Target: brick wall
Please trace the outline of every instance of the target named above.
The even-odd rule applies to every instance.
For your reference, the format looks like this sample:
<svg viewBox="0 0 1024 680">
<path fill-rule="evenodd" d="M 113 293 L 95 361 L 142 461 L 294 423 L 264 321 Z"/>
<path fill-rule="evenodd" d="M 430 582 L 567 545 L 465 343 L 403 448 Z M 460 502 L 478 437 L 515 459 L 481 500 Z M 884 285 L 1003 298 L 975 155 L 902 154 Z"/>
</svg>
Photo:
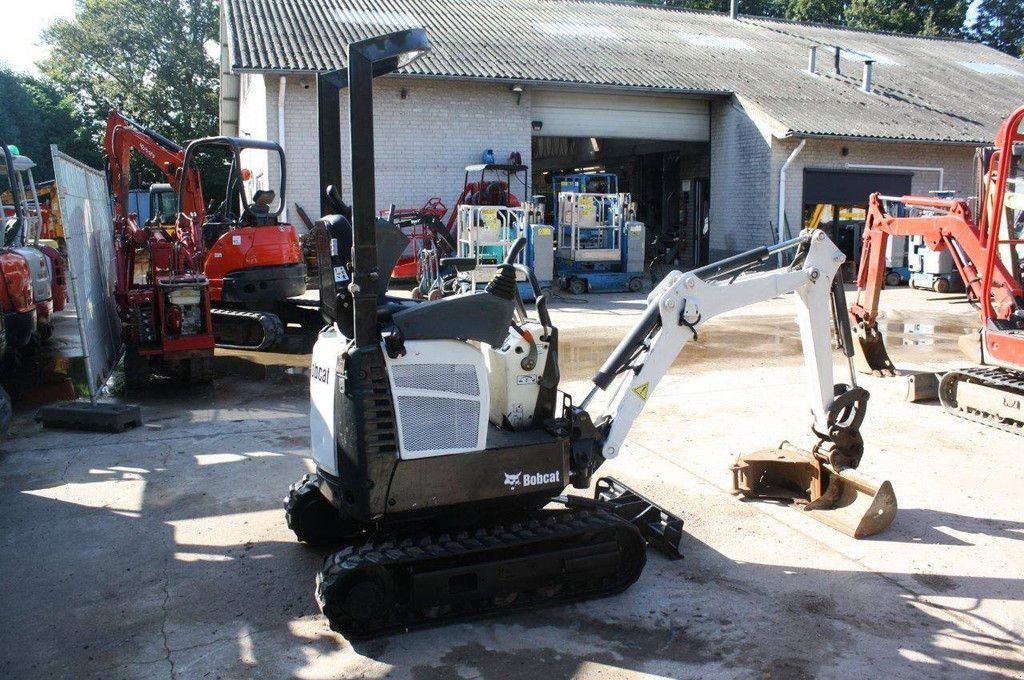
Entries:
<svg viewBox="0 0 1024 680">
<path fill-rule="evenodd" d="M 465 165 L 479 162 L 483 149 L 493 148 L 497 162 L 504 162 L 511 151 L 519 151 L 528 166 L 531 162 L 530 92 L 524 92 L 519 106 L 507 86 L 389 78 L 375 81 L 375 149 L 377 208 L 393 203 L 400 207 L 417 207 L 433 196 L 440 196 L 449 208 L 462 188 Z M 288 162 L 288 204 L 299 203 L 314 220 L 319 216 L 320 190 L 315 85 L 314 77 L 288 76 L 285 109 L 286 124 L 285 145 Z M 341 94 L 343 197 L 351 197 L 347 90 Z M 277 139 L 277 123 L 279 76 L 267 76 L 265 86 L 266 116 L 269 139 Z M 400 97 L 403 86 L 407 92 L 406 100 Z"/>
<path fill-rule="evenodd" d="M 803 194 L 803 174 L 805 169 L 846 169 L 848 164 L 861 164 L 930 167 L 944 168 L 944 189 L 957 191 L 959 197 L 967 197 L 975 194 L 974 148 L 931 144 L 915 144 L 888 142 L 856 142 L 820 139 L 809 139 L 801 152 L 787 168 L 786 217 L 791 233 L 795 234 L 802 224 Z M 775 224 L 778 207 L 778 173 L 785 161 L 800 142 L 792 139 L 776 140 L 772 150 L 771 173 L 773 188 L 771 195 L 771 220 Z M 912 194 L 927 195 L 929 191 L 938 189 L 938 172 L 912 171 Z M 842 155 L 845 147 L 847 155 Z"/>
<path fill-rule="evenodd" d="M 715 259 L 772 242 L 777 232 L 778 190 L 779 171 L 800 140 L 779 138 L 780 132 L 772 121 L 761 118 L 756 110 L 745 108 L 741 102 L 733 99 L 714 102 L 712 106 L 711 149 L 710 258 Z M 802 151 L 787 168 L 786 215 L 790 233 L 795 234 L 800 229 L 802 220 L 804 169 L 847 169 L 848 164 L 862 164 L 935 167 L 944 168 L 944 188 L 955 190 L 964 197 L 974 194 L 974 149 L 968 147 L 886 142 L 858 142 L 809 138 Z M 923 194 L 938 188 L 938 173 L 913 170 L 912 192 Z"/>
<path fill-rule="evenodd" d="M 710 159 L 709 256 L 712 261 L 765 243 L 769 238 L 770 194 L 769 167 L 772 151 L 765 134 L 735 99 L 714 101 L 711 110 Z"/>
</svg>

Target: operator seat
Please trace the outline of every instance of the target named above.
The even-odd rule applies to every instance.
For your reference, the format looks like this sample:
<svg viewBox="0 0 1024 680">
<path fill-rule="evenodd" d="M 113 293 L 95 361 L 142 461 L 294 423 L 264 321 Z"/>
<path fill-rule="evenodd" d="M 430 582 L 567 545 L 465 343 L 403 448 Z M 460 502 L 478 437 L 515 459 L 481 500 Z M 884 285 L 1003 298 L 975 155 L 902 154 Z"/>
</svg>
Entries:
<svg viewBox="0 0 1024 680">
<path fill-rule="evenodd" d="M 507 336 L 514 312 L 515 275 L 512 266 L 501 268 L 483 292 L 429 301 L 387 295 L 392 272 L 408 244 L 408 238 L 396 225 L 379 217 L 376 222 L 378 326 L 382 331 L 391 328 L 396 329 L 403 340 L 456 339 L 474 340 L 500 346 Z M 320 274 L 321 310 L 325 320 L 336 323 L 346 337 L 353 337 L 352 301 L 348 288 L 352 247 L 352 226 L 343 214 L 325 215 L 314 227 Z M 337 241 L 332 255 L 331 240 Z"/>
</svg>

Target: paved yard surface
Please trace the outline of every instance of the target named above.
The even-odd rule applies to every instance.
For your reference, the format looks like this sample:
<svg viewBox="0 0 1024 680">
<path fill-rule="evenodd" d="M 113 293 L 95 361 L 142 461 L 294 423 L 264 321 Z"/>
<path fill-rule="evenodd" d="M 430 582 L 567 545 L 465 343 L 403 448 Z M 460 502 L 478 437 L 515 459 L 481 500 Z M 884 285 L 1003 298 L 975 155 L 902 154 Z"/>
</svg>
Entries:
<svg viewBox="0 0 1024 680">
<path fill-rule="evenodd" d="M 0 449 L 0 576 L 5 587 L 0 617 L 0 678 L 51 678 L 594 678 L 1024 678 L 1024 464 L 1022 438 L 943 414 L 938 406 L 904 403 L 905 379 L 862 379 L 873 395 L 864 429 L 867 451 L 861 471 L 895 485 L 900 513 L 887 534 L 856 542 L 787 507 L 739 501 L 727 493 L 734 456 L 786 440 L 812 444 L 792 301 L 782 298 L 709 323 L 699 342 L 689 347 L 649 403 L 621 456 L 603 467 L 686 517 L 685 559 L 672 562 L 652 553 L 642 579 L 623 595 L 604 600 L 352 644 L 329 630 L 312 597 L 313 577 L 324 554 L 298 545 L 284 524 L 280 501 L 289 483 L 311 468 L 308 456 L 306 356 L 224 354 L 216 387 L 195 392 L 157 391 L 143 398 L 145 427 L 122 435 L 46 433 L 24 415 Z M 976 314 L 960 299 L 901 289 L 883 293 L 891 354 L 900 367 L 943 368 L 964 363 L 956 349 L 957 337 L 975 325 Z M 641 311 L 643 297 L 593 296 L 559 300 L 554 315 L 563 330 L 563 386 L 581 398 L 589 376 Z"/>
</svg>

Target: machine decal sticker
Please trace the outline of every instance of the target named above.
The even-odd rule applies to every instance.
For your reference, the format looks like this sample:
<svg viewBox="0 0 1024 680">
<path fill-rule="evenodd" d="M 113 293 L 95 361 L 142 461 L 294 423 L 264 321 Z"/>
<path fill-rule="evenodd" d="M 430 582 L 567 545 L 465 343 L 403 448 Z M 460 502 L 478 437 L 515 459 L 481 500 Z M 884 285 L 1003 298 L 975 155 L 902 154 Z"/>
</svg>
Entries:
<svg viewBox="0 0 1024 680">
<path fill-rule="evenodd" d="M 330 368 L 318 366 L 314 363 L 311 368 L 311 377 L 314 379 L 326 384 L 329 383 Z"/>
<path fill-rule="evenodd" d="M 560 475 L 560 471 L 554 471 L 549 473 L 525 474 L 522 472 L 512 474 L 508 473 L 504 473 L 504 483 L 511 491 L 520 486 L 527 487 L 538 486 L 557 483 L 561 482 Z"/>
<path fill-rule="evenodd" d="M 645 383 L 637 387 L 632 390 L 642 401 L 646 402 L 648 398 L 649 392 L 649 383 Z"/>
</svg>

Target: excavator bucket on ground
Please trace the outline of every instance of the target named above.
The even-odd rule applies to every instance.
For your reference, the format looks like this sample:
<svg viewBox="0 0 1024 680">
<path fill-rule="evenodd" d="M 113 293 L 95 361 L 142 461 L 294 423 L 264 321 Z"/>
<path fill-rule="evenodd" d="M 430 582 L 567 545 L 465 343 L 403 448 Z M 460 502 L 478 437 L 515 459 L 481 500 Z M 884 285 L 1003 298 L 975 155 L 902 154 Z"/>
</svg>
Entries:
<svg viewBox="0 0 1024 680">
<path fill-rule="evenodd" d="M 779 448 L 761 450 L 740 457 L 732 467 L 734 490 L 745 498 L 771 499 L 799 503 L 815 519 L 854 538 L 862 538 L 878 534 L 890 526 L 897 514 L 897 501 L 891 484 L 887 481 L 880 483 L 850 468 L 836 469 L 812 454 L 784 442 Z"/>
<path fill-rule="evenodd" d="M 853 325 L 854 366 L 858 372 L 883 377 L 896 376 L 896 370 L 887 352 L 882 335 L 876 325 L 867 325 L 862 323 Z"/>
</svg>

